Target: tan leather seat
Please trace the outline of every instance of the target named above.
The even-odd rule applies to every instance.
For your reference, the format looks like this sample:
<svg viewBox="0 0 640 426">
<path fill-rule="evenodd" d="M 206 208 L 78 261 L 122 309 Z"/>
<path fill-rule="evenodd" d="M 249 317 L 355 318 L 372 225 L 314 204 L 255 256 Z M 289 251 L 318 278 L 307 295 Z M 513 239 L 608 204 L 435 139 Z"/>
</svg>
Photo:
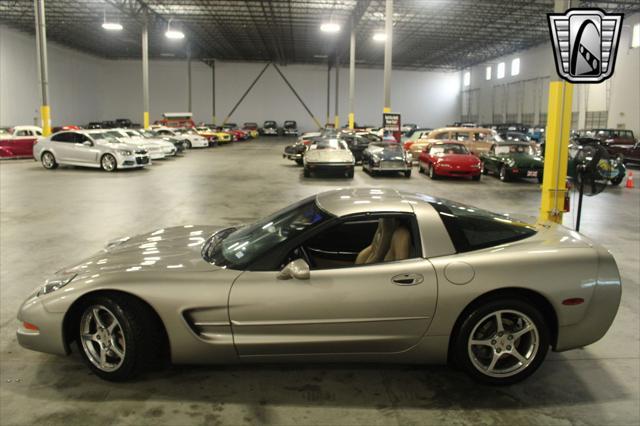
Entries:
<svg viewBox="0 0 640 426">
<path fill-rule="evenodd" d="M 378 220 L 378 226 L 372 240 L 371 244 L 361 251 L 358 255 L 355 262 L 356 265 L 363 264 L 377 263 L 383 261 L 390 247 L 394 229 L 395 229 L 395 220 L 391 218 L 382 218 Z"/>
<path fill-rule="evenodd" d="M 360 252 L 357 257 L 355 263 L 356 265 L 378 263 L 384 261 L 388 261 L 403 260 L 408 258 L 411 244 L 411 236 L 409 231 L 403 226 L 397 226 L 396 220 L 391 218 L 382 218 L 378 220 L 378 227 L 374 236 L 371 244 Z"/>
</svg>

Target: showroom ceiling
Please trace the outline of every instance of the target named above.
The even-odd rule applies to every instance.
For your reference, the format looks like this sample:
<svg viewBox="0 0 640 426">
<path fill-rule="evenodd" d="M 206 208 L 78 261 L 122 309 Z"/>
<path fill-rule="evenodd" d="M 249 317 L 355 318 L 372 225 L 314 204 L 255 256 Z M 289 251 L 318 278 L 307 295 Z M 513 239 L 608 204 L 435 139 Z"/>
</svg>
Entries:
<svg viewBox="0 0 640 426">
<path fill-rule="evenodd" d="M 49 40 L 107 58 L 139 58 L 141 54 L 140 35 L 145 9 L 149 15 L 150 53 L 152 57 L 185 57 L 188 47 L 194 58 L 227 60 L 274 61 L 278 63 L 325 63 L 337 54 L 343 63 L 348 62 L 348 45 L 350 22 L 355 22 L 357 30 L 357 62 L 359 66 L 381 67 L 383 63 L 383 44 L 372 40 L 373 34 L 384 29 L 384 0 L 276 0 L 270 1 L 170 0 L 46 0 L 47 35 Z M 415 69 L 460 69 L 548 41 L 546 13 L 553 11 L 553 0 L 394 0 L 394 41 L 393 58 L 394 68 Z M 27 32 L 34 33 L 33 0 L 1 0 L 0 5 L 0 22 Z M 630 12 L 640 11 L 640 3 L 636 0 L 621 0 L 608 2 L 574 1 L 573 7 L 598 6 L 607 11 Z M 172 27 L 187 34 L 184 40 L 168 40 L 164 35 L 170 19 Z M 340 24 L 343 30 L 337 34 L 326 34 L 319 30 L 320 24 L 330 21 Z M 118 32 L 107 32 L 101 26 L 106 17 L 107 22 L 120 22 L 125 28 Z"/>
</svg>

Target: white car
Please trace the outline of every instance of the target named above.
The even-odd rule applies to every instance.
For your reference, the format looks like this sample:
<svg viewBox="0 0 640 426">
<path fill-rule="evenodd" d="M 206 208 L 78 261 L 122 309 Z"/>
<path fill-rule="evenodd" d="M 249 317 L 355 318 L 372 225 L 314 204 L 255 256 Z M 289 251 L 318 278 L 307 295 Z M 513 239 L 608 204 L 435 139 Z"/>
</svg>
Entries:
<svg viewBox="0 0 640 426">
<path fill-rule="evenodd" d="M 313 143 L 305 153 L 303 159 L 304 173 L 304 177 L 311 177 L 312 173 L 317 172 L 336 172 L 343 173 L 345 177 L 352 178 L 354 177 L 355 158 L 345 142 L 342 140 L 334 138 L 324 138 L 314 141 Z"/>
<path fill-rule="evenodd" d="M 35 159 L 41 162 L 46 169 L 54 169 L 61 165 L 68 165 L 101 168 L 106 171 L 111 172 L 119 169 L 143 167 L 151 163 L 148 153 L 144 150 L 134 145 L 124 143 L 118 138 L 105 131 L 92 131 L 75 130 L 71 131 L 62 131 L 40 140 L 33 146 L 33 154 Z"/>
<path fill-rule="evenodd" d="M 0 129 L 0 133 L 2 134 L 2 137 L 18 138 L 21 137 L 43 137 L 42 129 L 40 127 L 29 125 L 24 125 L 22 126 L 18 126 L 7 128 Z"/>
<path fill-rule="evenodd" d="M 104 134 L 110 137 L 116 138 L 122 142 L 135 146 L 140 149 L 147 151 L 148 154 L 151 160 L 157 160 L 164 159 L 165 155 L 162 148 L 160 146 L 137 139 L 132 139 L 127 133 L 120 129 L 96 129 L 87 131 L 89 135 L 100 135 Z"/>
<path fill-rule="evenodd" d="M 176 129 L 165 127 L 153 128 L 157 134 L 163 136 L 173 136 L 182 139 L 186 141 L 185 147 L 189 149 L 194 148 L 200 148 L 209 147 L 209 141 L 205 138 L 199 135 L 195 130 L 191 129 L 181 129 L 176 128 Z"/>
<path fill-rule="evenodd" d="M 148 150 L 152 159 L 156 159 L 155 157 L 156 153 L 161 152 L 163 156 L 159 158 L 164 158 L 176 155 L 177 151 L 176 147 L 171 143 L 159 137 L 148 137 L 144 135 L 136 130 L 126 128 L 128 129 L 118 129 L 119 132 L 134 142 L 143 144 Z"/>
</svg>

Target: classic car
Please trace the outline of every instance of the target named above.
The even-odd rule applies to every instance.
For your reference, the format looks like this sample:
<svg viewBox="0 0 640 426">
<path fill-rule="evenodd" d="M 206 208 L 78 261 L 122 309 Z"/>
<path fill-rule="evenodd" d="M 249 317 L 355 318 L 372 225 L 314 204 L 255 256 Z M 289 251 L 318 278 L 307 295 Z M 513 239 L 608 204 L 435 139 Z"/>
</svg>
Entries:
<svg viewBox="0 0 640 426">
<path fill-rule="evenodd" d="M 209 141 L 209 146 L 213 146 L 217 145 L 217 135 L 216 137 L 217 132 L 216 130 L 212 130 L 212 128 L 207 126 L 198 126 L 194 128 L 197 133 Z"/>
<path fill-rule="evenodd" d="M 288 120 L 284 122 L 282 130 L 282 134 L 285 136 L 296 136 L 296 138 L 299 134 L 296 121 L 290 120 Z"/>
<path fill-rule="evenodd" d="M 42 136 L 42 129 L 35 126 L 15 126 L 13 127 L 0 128 L 0 158 L 33 158 L 33 147 Z"/>
<path fill-rule="evenodd" d="M 474 155 L 478 155 L 489 150 L 493 143 L 503 141 L 495 130 L 473 127 L 448 127 L 433 130 L 425 138 L 419 139 L 408 148 L 414 161 L 417 161 L 423 149 L 432 143 L 440 141 L 446 141 L 459 142 L 465 145 Z"/>
<path fill-rule="evenodd" d="M 83 127 L 86 129 L 98 129 L 102 128 L 102 122 L 89 122 L 88 124 Z"/>
<path fill-rule="evenodd" d="M 346 142 L 348 147 L 351 151 L 355 159 L 356 164 L 362 162 L 363 158 L 363 153 L 370 144 L 370 139 L 361 134 L 357 133 L 341 133 L 339 138 Z"/>
<path fill-rule="evenodd" d="M 314 141 L 308 148 L 303 157 L 304 177 L 311 177 L 312 173 L 317 172 L 337 172 L 342 173 L 349 178 L 353 178 L 355 162 L 353 155 L 344 141 L 334 138 L 323 138 Z"/>
<path fill-rule="evenodd" d="M 118 118 L 114 120 L 114 121 L 117 127 L 122 128 L 126 128 L 139 127 L 139 124 L 131 123 L 133 122 L 129 119 L 123 118 Z"/>
<path fill-rule="evenodd" d="M 41 163 L 47 169 L 54 169 L 61 165 L 67 165 L 100 168 L 111 173 L 118 169 L 143 167 L 151 163 L 147 151 L 130 144 L 124 143 L 116 137 L 110 135 L 108 131 L 98 130 L 80 131 L 64 131 L 56 133 L 44 139 L 40 139 L 33 149 L 34 158 Z"/>
<path fill-rule="evenodd" d="M 145 138 L 154 139 L 161 139 L 174 145 L 176 149 L 176 154 L 180 154 L 185 152 L 186 148 L 186 140 L 176 135 L 165 133 L 161 128 L 160 133 L 153 129 L 137 129 L 135 130 Z"/>
<path fill-rule="evenodd" d="M 403 173 L 406 178 L 411 177 L 412 166 L 412 162 L 407 153 L 402 147 L 402 145 L 394 141 L 379 141 L 377 142 L 371 142 L 362 154 L 362 165 L 363 171 L 367 171 L 372 176 L 379 173 Z"/>
<path fill-rule="evenodd" d="M 543 127 L 533 127 L 528 129 L 527 133 L 531 138 L 534 141 L 538 143 L 543 143 L 545 140 L 545 128 Z"/>
<path fill-rule="evenodd" d="M 18 310 L 17 340 L 23 348 L 65 356 L 75 347 L 94 375 L 107 380 L 124 381 L 167 364 L 219 364 L 267 362 L 362 362 L 455 365 L 479 382 L 506 386 L 526 379 L 541 366 L 550 348 L 559 352 L 590 345 L 605 336 L 618 311 L 622 292 L 620 274 L 611 252 L 588 238 L 553 222 L 539 223 L 425 195 L 384 188 L 343 188 L 311 196 L 249 225 L 228 227 L 195 225 L 161 228 L 148 233 L 115 239 L 94 255 L 59 270 L 33 290 Z"/>
<path fill-rule="evenodd" d="M 411 144 L 416 140 L 426 138 L 433 129 L 431 128 L 417 128 L 406 134 L 402 135 L 402 142 L 405 144 L 403 149 L 408 150 Z"/>
<path fill-rule="evenodd" d="M 412 133 L 415 130 L 418 128 L 417 124 L 411 123 L 406 123 L 401 125 L 401 131 L 403 136 L 407 136 Z"/>
<path fill-rule="evenodd" d="M 620 158 L 622 163 L 627 164 L 640 165 L 640 142 L 637 142 L 633 145 L 610 145 L 606 147 L 608 151 L 612 156 Z"/>
<path fill-rule="evenodd" d="M 52 133 L 57 133 L 63 131 L 71 131 L 82 130 L 82 127 L 75 125 L 64 125 L 60 126 L 56 126 L 52 127 Z M 111 127 L 100 127 L 103 128 L 112 128 L 113 126 Z"/>
<path fill-rule="evenodd" d="M 525 133 L 512 131 L 502 131 L 498 130 L 499 136 L 505 141 L 510 142 L 514 141 L 519 142 L 528 142 L 532 141 L 532 137 Z"/>
<path fill-rule="evenodd" d="M 257 123 L 253 122 L 244 122 L 243 125 L 242 130 L 243 130 L 249 133 L 252 138 L 255 138 L 259 136 L 258 126 Z"/>
<path fill-rule="evenodd" d="M 303 159 L 304 155 L 308 148 L 308 145 L 302 142 L 296 142 L 295 144 L 289 145 L 285 147 L 283 154 L 283 158 L 294 161 L 299 165 L 303 165 Z"/>
<path fill-rule="evenodd" d="M 322 136 L 322 132 L 307 132 L 305 133 L 304 133 L 298 138 L 297 143 L 303 143 L 306 145 L 310 145 L 313 141 L 313 140 Z"/>
<path fill-rule="evenodd" d="M 530 143 L 526 142 L 500 142 L 492 145 L 489 151 L 481 154 L 480 158 L 482 162 L 482 173 L 485 174 L 491 173 L 499 176 L 501 181 L 506 182 L 518 178 L 537 178 L 538 182 L 542 183 L 543 177 L 544 159 L 536 154 Z"/>
<path fill-rule="evenodd" d="M 276 136 L 280 134 L 280 130 L 276 122 L 271 120 L 267 120 L 269 121 L 265 121 L 263 126 L 260 130 L 260 134 L 265 135 L 274 135 Z"/>
<path fill-rule="evenodd" d="M 172 143 L 163 139 L 162 137 L 152 137 L 143 134 L 132 128 L 128 128 L 126 129 L 119 129 L 120 133 L 126 134 L 131 140 L 146 144 L 145 147 L 148 151 L 151 158 L 155 159 L 152 153 L 156 148 L 161 150 L 163 157 L 171 157 L 177 154 L 177 147 Z"/>
<path fill-rule="evenodd" d="M 473 180 L 478 181 L 481 177 L 481 162 L 479 158 L 471 153 L 464 144 L 453 142 L 436 142 L 426 147 L 420 155 L 418 162 L 418 169 L 420 173 L 425 173 L 432 179 L 437 179 L 441 177 L 469 177 Z"/>
<path fill-rule="evenodd" d="M 158 127 L 153 128 L 157 134 L 177 137 L 185 141 L 185 149 L 209 147 L 209 140 L 199 135 L 194 129 L 190 128 L 178 128 Z"/>
<path fill-rule="evenodd" d="M 114 121 L 108 120 L 106 120 L 101 122 L 101 128 L 105 129 L 109 129 L 117 127 L 116 123 Z"/>
<path fill-rule="evenodd" d="M 232 141 L 244 141 L 250 139 L 250 134 L 247 132 L 239 129 L 236 123 L 224 123 L 218 130 L 222 132 L 230 134 L 232 137 Z"/>
<path fill-rule="evenodd" d="M 601 129 L 597 128 L 580 132 L 581 136 L 592 137 L 600 140 L 604 146 L 613 145 L 634 145 L 636 141 L 632 130 L 618 129 Z"/>
<path fill-rule="evenodd" d="M 198 128 L 203 129 L 207 129 L 206 133 L 208 136 L 209 146 L 214 146 L 220 144 L 227 144 L 233 142 L 234 140 L 233 134 L 225 131 L 222 131 L 220 127 L 212 124 L 205 127 L 199 127 L 195 129 L 197 130 Z"/>
</svg>

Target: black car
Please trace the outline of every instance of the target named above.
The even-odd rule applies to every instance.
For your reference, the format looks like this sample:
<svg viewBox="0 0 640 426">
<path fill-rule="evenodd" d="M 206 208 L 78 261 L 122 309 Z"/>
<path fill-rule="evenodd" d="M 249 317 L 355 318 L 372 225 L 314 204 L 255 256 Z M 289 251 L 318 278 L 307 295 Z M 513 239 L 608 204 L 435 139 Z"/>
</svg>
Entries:
<svg viewBox="0 0 640 426">
<path fill-rule="evenodd" d="M 525 133 L 513 131 L 502 131 L 498 132 L 499 136 L 506 141 L 510 142 L 514 141 L 515 142 L 529 142 L 531 141 L 531 137 Z"/>
<path fill-rule="evenodd" d="M 303 165 L 303 157 L 308 148 L 307 144 L 301 143 L 294 143 L 296 144 L 286 146 L 284 150 L 283 157 L 284 158 L 294 161 L 299 165 Z"/>
<path fill-rule="evenodd" d="M 288 120 L 284 122 L 283 127 L 283 135 L 288 136 L 298 136 L 299 132 L 298 130 L 296 121 L 290 120 Z"/>
<path fill-rule="evenodd" d="M 102 128 L 102 122 L 89 122 L 85 127 L 85 129 L 98 129 Z"/>
<path fill-rule="evenodd" d="M 133 124 L 131 120 L 130 119 L 120 118 L 119 118 L 115 120 L 115 122 L 116 126 L 120 128 L 129 128 L 133 127 Z"/>
<path fill-rule="evenodd" d="M 260 130 L 260 134 L 265 135 L 272 135 L 276 136 L 280 135 L 280 131 L 276 122 L 272 120 L 269 120 L 265 121 L 263 126 Z"/>
<path fill-rule="evenodd" d="M 101 122 L 101 128 L 106 129 L 116 128 L 117 126 L 115 122 L 113 121 L 105 121 Z"/>
<path fill-rule="evenodd" d="M 343 134 L 339 137 L 346 142 L 353 155 L 357 164 L 362 161 L 362 156 L 363 152 L 369 145 L 371 141 L 370 139 L 363 135 L 357 134 Z"/>
</svg>

